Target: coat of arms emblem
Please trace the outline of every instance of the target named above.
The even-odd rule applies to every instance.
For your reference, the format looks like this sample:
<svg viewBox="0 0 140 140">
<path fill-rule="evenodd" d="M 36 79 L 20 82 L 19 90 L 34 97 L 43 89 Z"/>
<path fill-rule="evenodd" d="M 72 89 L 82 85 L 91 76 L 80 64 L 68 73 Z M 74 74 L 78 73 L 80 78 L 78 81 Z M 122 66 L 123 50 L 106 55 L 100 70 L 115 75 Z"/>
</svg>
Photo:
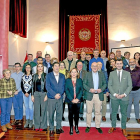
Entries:
<svg viewBox="0 0 140 140">
<path fill-rule="evenodd" d="M 79 38 L 83 41 L 88 41 L 91 37 L 91 33 L 89 29 L 85 28 L 84 28 L 80 30 L 79 33 Z"/>
</svg>

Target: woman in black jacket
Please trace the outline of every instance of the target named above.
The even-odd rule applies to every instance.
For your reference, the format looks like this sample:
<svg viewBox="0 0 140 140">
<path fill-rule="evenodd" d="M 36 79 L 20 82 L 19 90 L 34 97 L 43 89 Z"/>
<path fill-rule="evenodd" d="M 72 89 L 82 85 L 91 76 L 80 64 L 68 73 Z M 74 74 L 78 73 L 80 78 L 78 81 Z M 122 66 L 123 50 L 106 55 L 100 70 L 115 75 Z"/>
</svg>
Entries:
<svg viewBox="0 0 140 140">
<path fill-rule="evenodd" d="M 68 103 L 68 108 L 69 114 L 68 119 L 69 117 L 70 131 L 70 135 L 74 134 L 73 133 L 73 116 L 74 114 L 75 127 L 75 131 L 78 135 L 79 133 L 78 126 L 79 118 L 80 102 L 83 92 L 83 83 L 81 79 L 79 78 L 78 73 L 76 68 L 73 68 L 70 72 L 70 78 L 66 79 L 65 87 L 66 99 L 65 101 Z"/>
<path fill-rule="evenodd" d="M 38 73 L 34 74 L 33 78 L 32 95 L 32 100 L 34 103 L 34 122 L 35 130 L 38 131 L 42 131 L 47 129 L 47 95 L 45 85 L 46 78 L 46 74 L 44 72 L 44 68 L 43 64 L 38 64 L 37 67 L 37 72 Z"/>
</svg>

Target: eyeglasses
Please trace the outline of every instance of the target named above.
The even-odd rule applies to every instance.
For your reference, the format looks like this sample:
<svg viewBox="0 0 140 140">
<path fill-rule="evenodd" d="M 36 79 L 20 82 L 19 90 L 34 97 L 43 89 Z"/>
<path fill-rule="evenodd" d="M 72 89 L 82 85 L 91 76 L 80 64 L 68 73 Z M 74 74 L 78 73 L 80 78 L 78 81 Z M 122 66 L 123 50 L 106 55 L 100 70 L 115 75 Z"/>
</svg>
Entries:
<svg viewBox="0 0 140 140">
<path fill-rule="evenodd" d="M 26 69 L 30 69 L 30 67 L 26 67 Z"/>
</svg>

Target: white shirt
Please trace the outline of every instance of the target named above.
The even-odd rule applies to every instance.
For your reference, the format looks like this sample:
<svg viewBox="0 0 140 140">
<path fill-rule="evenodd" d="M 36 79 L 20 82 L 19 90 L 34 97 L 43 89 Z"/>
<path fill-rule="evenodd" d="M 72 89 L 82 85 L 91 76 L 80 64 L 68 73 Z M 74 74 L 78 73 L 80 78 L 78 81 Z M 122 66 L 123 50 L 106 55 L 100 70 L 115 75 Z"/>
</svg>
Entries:
<svg viewBox="0 0 140 140">
<path fill-rule="evenodd" d="M 54 72 L 53 72 L 56 80 L 58 84 L 59 78 L 59 73 L 57 74 Z"/>
<path fill-rule="evenodd" d="M 121 83 L 122 73 L 123 70 L 120 70 L 120 81 Z M 117 77 L 119 72 L 117 69 Z M 114 95 L 115 97 L 117 93 L 114 93 Z M 127 96 L 124 92 L 125 98 Z"/>
</svg>

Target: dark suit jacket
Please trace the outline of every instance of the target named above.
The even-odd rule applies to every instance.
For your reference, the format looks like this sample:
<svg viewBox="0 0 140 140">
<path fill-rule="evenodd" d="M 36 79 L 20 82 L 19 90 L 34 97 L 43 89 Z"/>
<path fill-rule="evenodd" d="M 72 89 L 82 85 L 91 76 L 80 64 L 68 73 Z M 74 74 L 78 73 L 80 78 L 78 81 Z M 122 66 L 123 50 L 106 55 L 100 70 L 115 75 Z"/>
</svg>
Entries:
<svg viewBox="0 0 140 140">
<path fill-rule="evenodd" d="M 87 73 L 83 81 L 83 86 L 85 90 L 84 97 L 85 99 L 91 101 L 93 97 L 93 95 L 94 93 L 89 92 L 89 91 L 92 87 L 94 89 L 93 79 L 92 75 L 92 71 L 91 71 Z M 99 97 L 100 101 L 104 101 L 104 95 L 103 91 L 104 91 L 106 89 L 107 85 L 104 73 L 102 72 L 98 72 L 99 78 L 99 87 L 98 88 L 102 90 L 102 91 L 103 92 L 99 93 Z"/>
<path fill-rule="evenodd" d="M 82 81 L 83 81 L 83 80 L 86 75 L 87 71 L 83 70 L 82 71 L 82 79 L 81 77 Z M 84 100 L 84 97 L 83 97 L 85 90 L 83 88 L 83 94 L 82 95 L 81 102 L 85 101 Z"/>
<path fill-rule="evenodd" d="M 124 59 L 123 62 L 123 69 L 127 68 L 126 67 L 126 66 L 130 66 L 129 65 L 126 59 Z"/>
<path fill-rule="evenodd" d="M 46 77 L 46 84 L 47 94 L 48 98 L 53 99 L 55 99 L 55 96 L 58 92 L 61 96 L 61 99 L 63 97 L 65 82 L 65 76 L 63 74 L 59 73 L 59 79 L 58 84 L 56 80 L 53 72 L 49 73 L 48 73 Z"/>
<path fill-rule="evenodd" d="M 72 103 L 72 101 L 74 98 L 74 90 L 71 78 L 67 78 L 69 79 L 66 79 L 65 88 L 66 98 L 65 102 L 70 103 Z M 78 78 L 76 81 L 76 98 L 80 100 L 81 102 L 81 98 L 83 93 L 83 84 L 82 79 Z"/>
<path fill-rule="evenodd" d="M 82 78 L 81 79 L 83 80 L 87 72 L 88 71 L 82 70 Z"/>
<path fill-rule="evenodd" d="M 104 90 L 104 94 L 106 94 L 106 92 L 109 92 L 108 87 L 108 76 L 107 71 L 104 71 L 102 70 L 100 71 L 104 73 L 107 85 L 106 89 Z"/>
</svg>

